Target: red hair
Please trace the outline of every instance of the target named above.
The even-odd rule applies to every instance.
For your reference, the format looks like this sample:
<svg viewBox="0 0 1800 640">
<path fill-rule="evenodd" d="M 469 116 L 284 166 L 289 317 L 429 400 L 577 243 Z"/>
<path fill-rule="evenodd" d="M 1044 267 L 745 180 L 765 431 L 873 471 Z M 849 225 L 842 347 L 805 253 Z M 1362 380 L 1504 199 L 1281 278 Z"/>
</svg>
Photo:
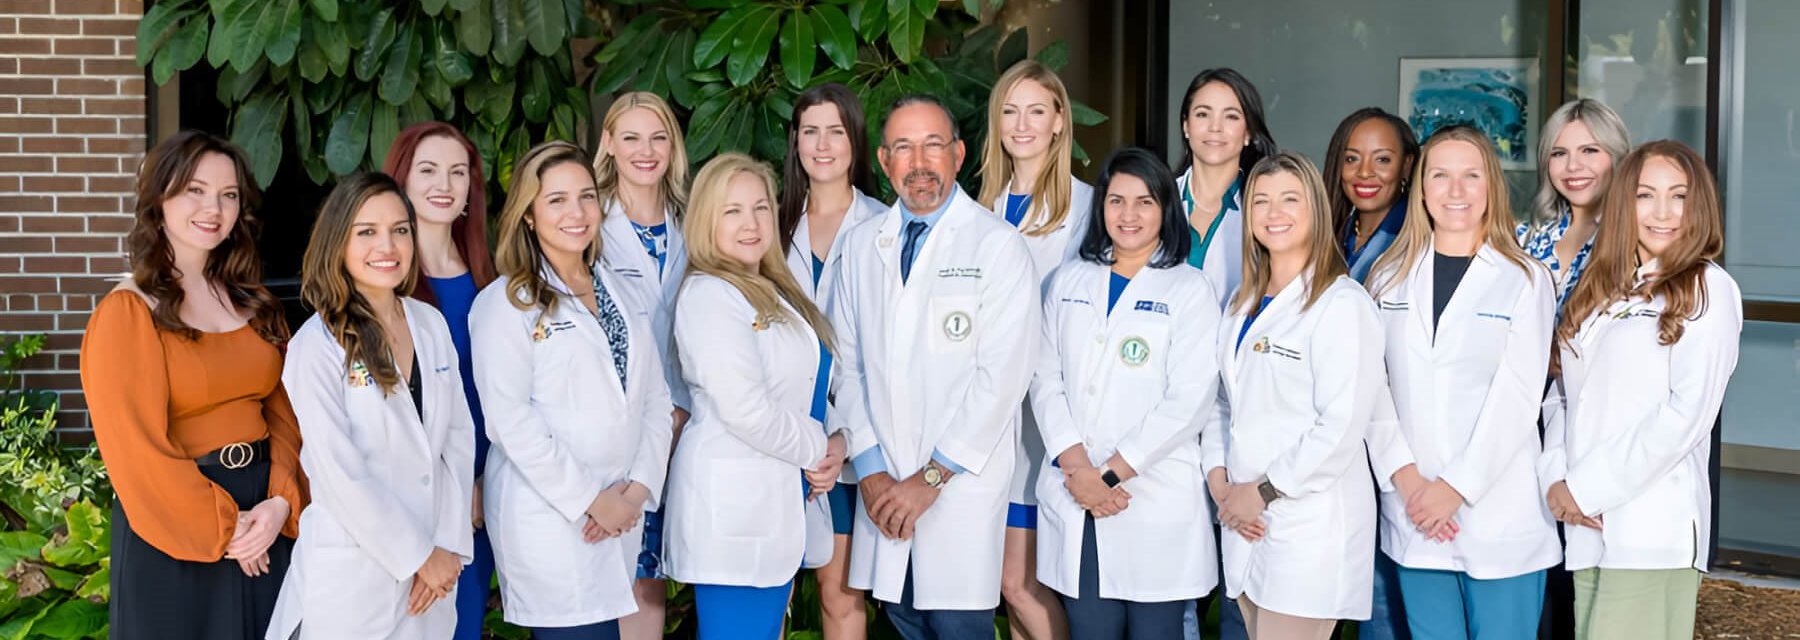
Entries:
<svg viewBox="0 0 1800 640">
<path fill-rule="evenodd" d="M 453 243 L 472 276 L 478 290 L 497 278 L 492 256 L 487 244 L 485 181 L 480 154 L 470 140 L 454 126 L 440 121 L 429 121 L 410 126 L 397 135 L 390 149 L 383 171 L 396 181 L 404 194 L 417 147 L 423 140 L 433 137 L 445 137 L 458 142 L 469 155 L 469 186 L 466 200 L 468 215 L 459 216 L 450 226 Z M 425 278 L 419 278 L 411 293 L 412 297 L 437 306 Z"/>
</svg>

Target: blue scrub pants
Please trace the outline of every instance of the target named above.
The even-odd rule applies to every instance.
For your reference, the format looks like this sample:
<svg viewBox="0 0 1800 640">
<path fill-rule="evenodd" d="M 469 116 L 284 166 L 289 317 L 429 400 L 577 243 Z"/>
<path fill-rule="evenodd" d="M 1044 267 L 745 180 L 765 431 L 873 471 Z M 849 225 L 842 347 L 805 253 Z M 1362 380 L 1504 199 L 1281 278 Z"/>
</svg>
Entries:
<svg viewBox="0 0 1800 640">
<path fill-rule="evenodd" d="M 533 640 L 620 640 L 620 633 L 617 619 L 604 622 L 576 627 L 536 628 L 531 629 Z"/>
<path fill-rule="evenodd" d="M 779 639 L 793 582 L 791 578 L 786 584 L 773 587 L 726 586 L 693 584 L 700 640 L 774 640 Z"/>
<path fill-rule="evenodd" d="M 1358 640 L 1411 640 L 1407 602 L 1410 598 L 1403 598 L 1397 574 L 1398 565 L 1377 547 L 1375 554 L 1373 591 L 1371 619 L 1360 623 L 1358 630 Z"/>
<path fill-rule="evenodd" d="M 1412 633 L 1420 638 L 1457 640 L 1529 640 L 1537 637 L 1547 572 L 1541 570 L 1510 578 L 1486 580 L 1472 578 L 1463 572 L 1417 569 L 1397 566 L 1399 591 L 1407 603 L 1407 619 Z"/>
<path fill-rule="evenodd" d="M 1247 640 L 1248 636 L 1241 610 L 1232 599 L 1226 597 L 1226 587 L 1224 579 L 1221 528 L 1216 523 L 1213 527 L 1215 546 L 1215 554 L 1220 580 L 1213 594 L 1201 598 L 1194 607 L 1188 607 L 1183 620 L 1183 637 L 1187 640 L 1201 640 L 1201 625 L 1213 602 L 1217 601 L 1220 605 L 1220 619 L 1219 640 Z"/>
<path fill-rule="evenodd" d="M 1058 594 L 1068 617 L 1070 637 L 1085 640 L 1159 640 L 1176 638 L 1183 634 L 1183 614 L 1192 609 L 1191 601 L 1141 602 L 1102 598 L 1099 593 L 1098 558 L 1093 515 L 1084 516 L 1083 537 L 1078 584 L 1079 599 Z"/>
<path fill-rule="evenodd" d="M 904 640 L 991 640 L 996 637 L 994 609 L 968 610 L 921 610 L 913 607 L 913 579 L 909 564 L 900 603 L 883 603 L 889 619 Z"/>
<path fill-rule="evenodd" d="M 472 563 L 464 568 L 458 579 L 456 602 L 457 620 L 453 640 L 481 640 L 495 565 L 491 546 L 486 529 L 477 529 L 474 533 L 474 553 Z"/>
</svg>

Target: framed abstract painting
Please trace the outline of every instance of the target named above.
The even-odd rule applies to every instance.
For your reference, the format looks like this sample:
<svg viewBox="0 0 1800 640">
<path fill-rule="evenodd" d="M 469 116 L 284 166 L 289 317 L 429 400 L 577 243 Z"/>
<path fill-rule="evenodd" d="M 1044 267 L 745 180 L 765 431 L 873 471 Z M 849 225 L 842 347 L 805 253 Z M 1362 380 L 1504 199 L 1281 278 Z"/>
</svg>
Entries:
<svg viewBox="0 0 1800 640">
<path fill-rule="evenodd" d="M 1422 141 L 1442 127 L 1457 124 L 1469 124 L 1487 133 L 1494 144 L 1505 171 L 1536 170 L 1537 110 L 1541 108 L 1537 58 L 1401 58 L 1400 67 L 1398 114 L 1410 124 Z"/>
</svg>

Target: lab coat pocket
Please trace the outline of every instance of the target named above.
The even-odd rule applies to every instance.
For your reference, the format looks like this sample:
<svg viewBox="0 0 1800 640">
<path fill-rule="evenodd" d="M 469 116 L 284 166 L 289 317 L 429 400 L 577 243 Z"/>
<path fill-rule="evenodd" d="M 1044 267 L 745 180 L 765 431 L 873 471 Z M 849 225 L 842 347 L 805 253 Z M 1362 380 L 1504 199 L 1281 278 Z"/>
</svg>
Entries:
<svg viewBox="0 0 1800 640">
<path fill-rule="evenodd" d="M 1685 480 L 1690 475 L 1688 469 L 1678 466 L 1667 475 L 1651 482 L 1644 492 L 1626 504 L 1602 515 L 1602 536 L 1606 546 L 1623 550 L 1660 550 L 1690 548 L 1694 546 L 1694 533 L 1698 520 L 1693 508 L 1694 502 L 1692 485 Z"/>
<path fill-rule="evenodd" d="M 757 460 L 719 460 L 708 463 L 707 481 L 711 484 L 708 495 L 717 497 L 709 506 L 713 523 L 713 531 L 721 537 L 760 538 L 774 536 L 779 526 L 779 514 L 766 512 L 768 505 L 779 504 L 783 492 L 792 497 L 798 490 L 798 481 L 784 483 L 767 481 L 765 462 Z"/>
<path fill-rule="evenodd" d="M 1108 355 L 1129 378 L 1162 378 L 1170 364 L 1167 360 L 1168 339 L 1169 329 L 1166 322 L 1140 320 L 1122 324 L 1112 345 L 1112 353 Z"/>
<path fill-rule="evenodd" d="M 930 337 L 928 343 L 933 354 L 946 354 L 965 353 L 973 350 L 979 335 L 988 329 L 978 325 L 977 313 L 980 299 L 977 295 L 936 296 L 930 300 L 927 332 Z"/>
<path fill-rule="evenodd" d="M 346 413 L 355 428 L 349 430 L 351 439 L 365 456 L 388 450 L 389 436 L 385 418 L 386 414 L 386 405 L 390 400 L 390 396 L 384 393 L 378 384 L 372 381 L 366 386 L 352 386 L 347 389 L 345 399 Z M 401 394 L 408 393 L 404 386 L 396 386 L 392 393 Z M 411 401 L 393 398 L 394 401 L 407 402 Z"/>
<path fill-rule="evenodd" d="M 411 579 L 397 581 L 358 547 L 315 547 L 306 550 L 302 560 L 306 565 L 301 569 L 307 577 L 304 589 L 304 611 L 329 614 L 310 618 L 301 623 L 304 637 L 334 637 L 329 628 L 376 636 L 384 635 L 399 623 Z"/>
</svg>

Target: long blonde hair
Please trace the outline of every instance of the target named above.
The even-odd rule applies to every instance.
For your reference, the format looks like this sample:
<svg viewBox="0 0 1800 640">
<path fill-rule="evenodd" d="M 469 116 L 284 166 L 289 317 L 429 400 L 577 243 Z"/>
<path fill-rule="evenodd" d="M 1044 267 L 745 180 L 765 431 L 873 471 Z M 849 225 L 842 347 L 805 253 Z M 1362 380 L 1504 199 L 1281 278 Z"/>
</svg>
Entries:
<svg viewBox="0 0 1800 640">
<path fill-rule="evenodd" d="M 1030 216 L 1019 226 L 1026 236 L 1043 236 L 1055 231 L 1066 220 L 1072 197 L 1071 179 L 1073 122 L 1069 96 L 1065 86 L 1056 74 L 1042 63 L 1028 59 L 1011 66 L 997 81 L 988 104 L 987 133 L 985 137 L 981 169 L 982 183 L 979 199 L 984 206 L 995 202 L 1007 191 L 1013 176 L 1013 159 L 1006 153 L 1002 140 L 1005 134 L 1000 124 L 1006 95 L 1020 82 L 1028 80 L 1037 83 L 1055 96 L 1054 106 L 1062 123 L 1062 131 L 1052 136 L 1047 159 L 1030 188 L 1031 208 L 1043 211 L 1042 217 Z"/>
<path fill-rule="evenodd" d="M 695 180 L 689 214 L 682 222 L 682 231 L 688 242 L 689 265 L 694 271 L 714 276 L 734 286 L 750 303 L 756 313 L 756 324 L 760 326 L 791 319 L 780 303 L 784 299 L 815 332 L 828 350 L 833 346 L 833 333 L 825 317 L 809 299 L 791 273 L 775 239 L 776 228 L 767 229 L 769 242 L 756 271 L 749 270 L 737 261 L 722 254 L 713 239 L 718 222 L 725 209 L 730 181 L 739 174 L 750 173 L 761 182 L 765 197 L 773 206 L 775 178 L 773 171 L 765 164 L 741 153 L 729 152 L 716 156 L 704 165 Z"/>
<path fill-rule="evenodd" d="M 1627 297 L 1664 298 L 1665 304 L 1659 318 L 1658 343 L 1666 346 L 1679 342 L 1685 330 L 1685 321 L 1705 313 L 1708 296 L 1704 274 L 1709 262 L 1721 255 L 1723 245 L 1722 210 L 1716 184 L 1702 157 L 1688 146 L 1670 139 L 1647 142 L 1624 157 L 1616 166 L 1614 178 L 1608 187 L 1588 266 L 1567 300 L 1555 335 L 1558 343 L 1571 349 L 1577 332 L 1591 314 Z M 1639 259 L 1638 220 L 1635 195 L 1644 166 L 1653 158 L 1667 159 L 1686 175 L 1688 187 L 1679 237 L 1658 258 L 1658 275 L 1634 290 Z"/>
<path fill-rule="evenodd" d="M 1549 167 L 1556 140 L 1567 125 L 1573 122 L 1580 122 L 1587 126 L 1596 141 L 1611 157 L 1614 169 L 1632 149 L 1628 130 L 1621 117 L 1611 108 L 1596 100 L 1583 98 L 1563 104 L 1549 115 L 1542 128 L 1537 156 L 1538 185 L 1528 223 L 1534 227 L 1547 225 L 1558 220 L 1569 203 L 1554 186 Z"/>
<path fill-rule="evenodd" d="M 1487 134 L 1466 125 L 1457 125 L 1437 130 L 1423 145 L 1410 179 L 1412 186 L 1403 227 L 1397 239 L 1372 265 L 1369 290 L 1377 296 L 1398 285 L 1420 259 L 1432 250 L 1432 222 L 1424 200 L 1424 178 L 1432 151 L 1444 142 L 1459 141 L 1474 145 L 1482 159 L 1482 170 L 1486 184 L 1483 244 L 1498 251 L 1509 261 L 1528 273 L 1537 263 L 1519 246 L 1503 171 L 1498 157 Z"/>
<path fill-rule="evenodd" d="M 495 260 L 500 276 L 505 277 L 508 297 L 515 307 L 522 310 L 537 306 L 545 314 L 554 313 L 558 304 L 559 294 L 540 273 L 545 266 L 545 258 L 537 236 L 526 222 L 535 200 L 542 188 L 542 177 L 550 168 L 569 163 L 578 164 L 593 177 L 586 153 L 576 145 L 560 141 L 550 141 L 531 148 L 518 162 L 500 214 Z M 595 240 L 582 254 L 583 263 L 591 265 L 599 254 L 600 240 L 597 233 Z"/>
<path fill-rule="evenodd" d="M 689 166 L 683 133 L 673 111 L 663 99 L 652 93 L 638 91 L 622 94 L 610 106 L 602 122 L 603 135 L 612 135 L 624 114 L 635 108 L 643 108 L 652 112 L 668 132 L 671 149 L 667 167 L 660 184 L 661 195 L 666 205 L 678 219 L 684 214 L 688 203 Z M 605 206 L 618 199 L 619 185 L 618 160 L 606 151 L 603 144 L 593 158 L 593 169 L 604 216 Z"/>
<path fill-rule="evenodd" d="M 1284 150 L 1259 160 L 1246 175 L 1244 191 L 1246 204 L 1252 200 L 1257 181 L 1279 173 L 1290 174 L 1299 179 L 1306 194 L 1305 200 L 1311 218 L 1308 263 L 1301 273 L 1311 273 L 1302 310 L 1309 309 L 1340 276 L 1348 272 L 1331 226 L 1331 210 L 1326 198 L 1324 181 L 1318 170 L 1308 159 L 1296 152 Z M 1243 228 L 1242 281 L 1230 305 L 1234 312 L 1248 313 L 1260 302 L 1272 278 L 1270 253 L 1254 236 L 1252 214 L 1246 214 Z"/>
<path fill-rule="evenodd" d="M 301 296 L 307 305 L 315 309 L 328 330 L 345 352 L 344 366 L 348 369 L 360 362 L 386 396 L 401 384 L 401 375 L 389 349 L 385 332 L 370 301 L 360 293 L 346 266 L 346 253 L 358 213 L 371 199 L 383 194 L 395 194 L 405 209 L 409 226 L 416 224 L 416 214 L 403 189 L 390 176 L 375 172 L 362 172 L 341 179 L 322 205 L 303 256 Z M 405 276 L 394 292 L 397 299 L 411 291 L 418 280 L 419 262 L 415 251 L 414 258 L 405 265 Z M 416 242 L 413 235 L 406 242 Z"/>
</svg>

